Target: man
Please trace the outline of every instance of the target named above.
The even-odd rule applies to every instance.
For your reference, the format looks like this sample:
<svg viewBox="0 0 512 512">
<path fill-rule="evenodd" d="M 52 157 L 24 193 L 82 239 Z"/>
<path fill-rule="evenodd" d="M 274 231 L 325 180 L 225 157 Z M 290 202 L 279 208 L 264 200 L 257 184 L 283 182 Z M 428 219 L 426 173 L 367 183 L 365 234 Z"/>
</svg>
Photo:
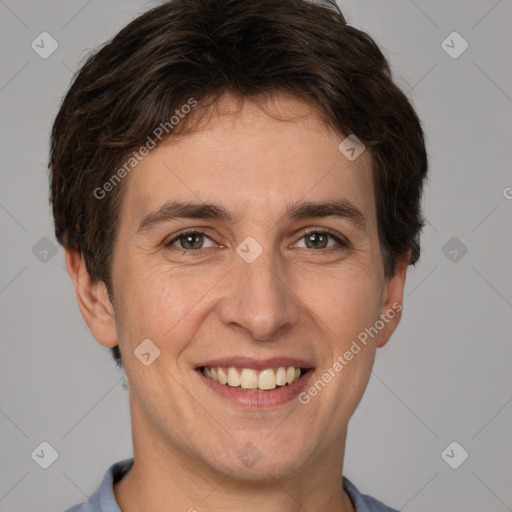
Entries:
<svg viewBox="0 0 512 512">
<path fill-rule="evenodd" d="M 65 97 L 53 127 L 51 153 L 51 194 L 57 239 L 66 248 L 66 261 L 82 314 L 97 342 L 111 349 L 118 364 L 124 366 L 129 384 L 134 458 L 113 465 L 88 503 L 68 509 L 77 512 L 268 510 L 277 511 L 387 511 L 394 510 L 361 492 L 342 473 L 348 423 L 366 389 L 377 349 L 385 345 L 400 320 L 407 265 L 417 262 L 422 221 L 420 201 L 428 164 L 421 125 L 409 101 L 393 83 L 386 60 L 369 35 L 347 25 L 334 2 L 314 3 L 303 0 L 171 0 L 137 18 L 85 63 Z"/>
</svg>

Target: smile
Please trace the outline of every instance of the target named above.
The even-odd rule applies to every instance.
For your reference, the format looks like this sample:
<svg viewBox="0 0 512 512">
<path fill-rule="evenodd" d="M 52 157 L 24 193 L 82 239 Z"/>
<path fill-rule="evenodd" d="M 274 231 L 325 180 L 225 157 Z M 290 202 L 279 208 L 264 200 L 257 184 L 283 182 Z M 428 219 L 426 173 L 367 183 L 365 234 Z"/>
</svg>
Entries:
<svg viewBox="0 0 512 512">
<path fill-rule="evenodd" d="M 263 359 L 251 356 L 223 357 L 202 361 L 195 367 L 196 373 L 210 391 L 206 391 L 236 407 L 249 411 L 271 410 L 292 402 L 308 384 L 315 372 L 312 359 L 301 359 L 284 355 Z"/>
<path fill-rule="evenodd" d="M 280 387 L 292 384 L 303 376 L 306 370 L 299 367 L 291 366 L 282 366 L 275 368 L 268 368 L 261 370 L 250 368 L 226 367 L 216 366 L 205 366 L 200 369 L 205 377 L 221 384 L 242 390 L 251 390 L 268 391 Z"/>
</svg>

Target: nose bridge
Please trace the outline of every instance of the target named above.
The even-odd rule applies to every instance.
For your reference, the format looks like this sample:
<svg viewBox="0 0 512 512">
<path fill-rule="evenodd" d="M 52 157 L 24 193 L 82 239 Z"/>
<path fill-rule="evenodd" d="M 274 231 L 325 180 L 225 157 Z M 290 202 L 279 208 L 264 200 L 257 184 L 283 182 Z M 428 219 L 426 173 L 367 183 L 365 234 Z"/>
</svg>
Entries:
<svg viewBox="0 0 512 512">
<path fill-rule="evenodd" d="M 222 320 L 226 325 L 235 324 L 246 329 L 255 340 L 269 340 L 273 338 L 277 331 L 294 324 L 298 317 L 298 305 L 295 297 L 286 284 L 282 266 L 276 259 L 278 257 L 270 247 L 263 247 L 253 239 L 249 237 L 236 248 L 239 256 L 233 270 L 230 291 L 224 300 L 222 310 Z"/>
</svg>

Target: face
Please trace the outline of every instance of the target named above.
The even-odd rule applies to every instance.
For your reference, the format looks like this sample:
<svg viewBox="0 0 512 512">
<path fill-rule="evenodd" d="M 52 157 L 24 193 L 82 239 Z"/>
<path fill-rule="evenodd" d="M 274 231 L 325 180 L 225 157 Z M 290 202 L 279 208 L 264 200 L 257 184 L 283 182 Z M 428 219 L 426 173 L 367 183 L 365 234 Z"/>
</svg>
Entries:
<svg viewBox="0 0 512 512">
<path fill-rule="evenodd" d="M 241 478 L 258 479 L 270 474 L 277 478 L 311 467 L 321 461 L 342 459 L 347 424 L 367 385 L 377 347 L 384 344 L 400 319 L 395 303 L 401 303 L 405 264 L 393 279 L 385 279 L 378 237 L 369 150 L 352 162 L 337 149 L 344 136 L 326 127 L 306 104 L 288 97 L 276 97 L 262 108 L 247 100 L 241 105 L 226 95 L 220 102 L 218 111 L 198 130 L 151 151 L 126 179 L 114 254 L 112 275 L 114 303 L 111 338 L 90 319 L 89 324 L 99 342 L 111 346 L 118 339 L 129 381 L 135 450 L 155 451 L 221 473 L 236 471 Z M 148 339 L 152 342 L 144 350 L 147 366 L 133 354 L 142 341 Z"/>
</svg>

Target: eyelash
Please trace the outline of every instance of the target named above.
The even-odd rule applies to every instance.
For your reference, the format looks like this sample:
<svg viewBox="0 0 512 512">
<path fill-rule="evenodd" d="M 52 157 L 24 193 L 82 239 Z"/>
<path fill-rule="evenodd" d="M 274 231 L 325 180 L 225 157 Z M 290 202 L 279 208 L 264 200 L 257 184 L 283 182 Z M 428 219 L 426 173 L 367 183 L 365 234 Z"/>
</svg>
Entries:
<svg viewBox="0 0 512 512">
<path fill-rule="evenodd" d="M 320 252 L 328 254 L 337 250 L 350 248 L 350 243 L 346 240 L 342 238 L 334 232 L 326 228 L 319 229 L 317 228 L 310 228 L 302 234 L 299 240 L 301 240 L 305 237 L 312 234 L 320 234 L 327 235 L 338 243 L 338 247 L 332 247 L 321 249 L 310 249 L 306 248 L 305 250 L 316 253 Z M 191 228 L 191 229 L 180 232 L 174 238 L 168 242 L 164 243 L 164 248 L 171 248 L 175 242 L 183 236 L 190 234 L 196 234 L 203 235 L 212 241 L 214 240 L 203 231 Z M 208 251 L 210 248 L 192 250 L 194 249 L 184 249 L 176 247 L 175 249 L 182 252 L 183 254 L 190 253 L 188 254 L 195 253 L 198 255 L 204 254 L 204 251 Z"/>
</svg>

